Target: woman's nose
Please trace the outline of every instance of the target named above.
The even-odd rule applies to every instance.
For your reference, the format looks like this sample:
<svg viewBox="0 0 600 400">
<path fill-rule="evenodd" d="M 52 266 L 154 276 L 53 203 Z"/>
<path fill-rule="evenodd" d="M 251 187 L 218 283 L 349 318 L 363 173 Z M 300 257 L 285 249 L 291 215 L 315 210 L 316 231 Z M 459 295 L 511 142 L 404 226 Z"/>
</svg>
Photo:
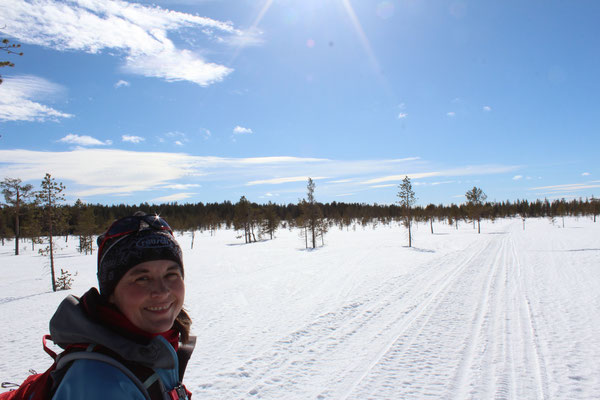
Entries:
<svg viewBox="0 0 600 400">
<path fill-rule="evenodd" d="M 153 283 L 152 290 L 151 294 L 154 296 L 160 296 L 168 293 L 170 289 L 164 279 L 155 279 Z"/>
</svg>

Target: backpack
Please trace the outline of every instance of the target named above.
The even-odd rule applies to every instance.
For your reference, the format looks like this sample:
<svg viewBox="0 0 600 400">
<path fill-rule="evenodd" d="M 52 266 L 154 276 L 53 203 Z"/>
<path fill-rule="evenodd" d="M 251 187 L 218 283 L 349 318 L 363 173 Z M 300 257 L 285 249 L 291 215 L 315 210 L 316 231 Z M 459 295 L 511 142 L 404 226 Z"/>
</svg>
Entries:
<svg viewBox="0 0 600 400">
<path fill-rule="evenodd" d="M 50 335 L 44 335 L 42 340 L 44 350 L 54 359 L 54 363 L 44 373 L 36 373 L 31 369 L 32 375 L 26 378 L 24 382 L 19 385 L 8 382 L 2 382 L 2 388 L 12 388 L 8 392 L 0 393 L 0 400 L 50 400 L 72 362 L 78 359 L 88 359 L 105 362 L 120 370 L 134 383 L 147 400 L 153 399 L 149 392 L 150 388 L 146 388 L 138 376 L 140 375 L 148 377 L 154 373 L 151 369 L 143 367 L 138 368 L 134 366 L 129 368 L 122 362 L 118 360 L 119 356 L 107 350 L 101 351 L 94 351 L 94 345 L 71 345 L 58 355 L 47 346 L 46 340 L 52 340 Z M 180 346 L 177 353 L 179 361 L 179 377 L 181 382 L 188 362 L 195 344 L 196 336 L 190 336 L 190 342 Z M 191 399 L 191 393 L 181 384 L 167 393 L 170 399 Z M 154 389 L 152 394 L 157 397 Z"/>
</svg>

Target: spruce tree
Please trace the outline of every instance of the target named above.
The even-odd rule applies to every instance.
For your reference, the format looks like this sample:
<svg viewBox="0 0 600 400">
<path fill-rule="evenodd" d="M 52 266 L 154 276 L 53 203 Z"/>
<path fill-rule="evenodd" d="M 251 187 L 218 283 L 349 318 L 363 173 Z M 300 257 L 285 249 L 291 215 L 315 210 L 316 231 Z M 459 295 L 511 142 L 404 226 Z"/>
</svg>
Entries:
<svg viewBox="0 0 600 400">
<path fill-rule="evenodd" d="M 416 201 L 416 197 L 414 192 L 412 189 L 412 185 L 409 177 L 406 175 L 402 182 L 399 186 L 399 191 L 397 195 L 400 199 L 398 202 L 402 208 L 403 215 L 402 220 L 404 225 L 408 230 L 408 235 L 409 243 L 408 247 L 412 247 L 412 234 L 411 230 L 412 220 L 412 215 L 411 210 Z"/>
</svg>

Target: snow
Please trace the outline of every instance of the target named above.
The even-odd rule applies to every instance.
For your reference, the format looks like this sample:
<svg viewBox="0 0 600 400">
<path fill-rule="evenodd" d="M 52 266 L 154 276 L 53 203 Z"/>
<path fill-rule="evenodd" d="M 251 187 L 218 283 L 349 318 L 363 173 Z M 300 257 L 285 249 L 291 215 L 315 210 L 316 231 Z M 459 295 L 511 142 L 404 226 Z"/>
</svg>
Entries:
<svg viewBox="0 0 600 400">
<path fill-rule="evenodd" d="M 413 247 L 408 249 L 405 229 L 396 225 L 339 230 L 335 227 L 325 236 L 325 247 L 307 251 L 297 230 L 279 230 L 276 239 L 244 245 L 234 231 L 197 232 L 192 250 L 190 233 L 178 236 L 184 250 L 186 281 L 186 306 L 194 321 L 193 330 L 199 339 L 187 370 L 185 382 L 196 398 L 225 399 L 487 399 L 600 399 L 600 225 L 587 218 L 569 218 L 563 228 L 545 219 L 527 219 L 524 231 L 521 219 L 483 222 L 479 236 L 470 224 L 459 225 L 459 230 L 442 223 L 434 224 L 435 235 L 430 233 L 428 223 L 416 226 Z M 74 237 L 66 244 L 63 238 L 56 265 L 77 273 L 72 291 L 51 293 L 47 259 L 32 251 L 30 244 L 22 246 L 22 256 L 13 256 L 13 241 L 0 248 L 0 352 L 0 381 L 22 382 L 30 368 L 43 372 L 51 363 L 41 347 L 41 336 L 47 332 L 49 319 L 66 294 L 80 295 L 95 284 L 95 255 L 78 255 Z"/>
</svg>

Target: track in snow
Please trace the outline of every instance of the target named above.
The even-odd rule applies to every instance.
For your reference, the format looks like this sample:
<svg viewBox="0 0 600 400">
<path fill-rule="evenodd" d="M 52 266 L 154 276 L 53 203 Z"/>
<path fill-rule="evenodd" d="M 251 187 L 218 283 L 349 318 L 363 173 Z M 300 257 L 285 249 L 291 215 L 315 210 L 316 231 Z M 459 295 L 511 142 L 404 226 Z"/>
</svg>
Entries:
<svg viewBox="0 0 600 400">
<path fill-rule="evenodd" d="M 333 312 L 327 312 L 273 344 L 269 350 L 248 360 L 233 371 L 221 374 L 221 379 L 204 386 L 205 394 L 218 393 L 220 398 L 275 398 L 286 392 L 289 398 L 395 399 L 402 398 L 547 398 L 548 379 L 545 364 L 536 337 L 536 327 L 526 294 L 519 280 L 520 268 L 509 233 L 483 236 L 467 249 L 436 258 L 407 275 L 399 276 L 382 284 L 362 297 L 354 299 Z"/>
</svg>

